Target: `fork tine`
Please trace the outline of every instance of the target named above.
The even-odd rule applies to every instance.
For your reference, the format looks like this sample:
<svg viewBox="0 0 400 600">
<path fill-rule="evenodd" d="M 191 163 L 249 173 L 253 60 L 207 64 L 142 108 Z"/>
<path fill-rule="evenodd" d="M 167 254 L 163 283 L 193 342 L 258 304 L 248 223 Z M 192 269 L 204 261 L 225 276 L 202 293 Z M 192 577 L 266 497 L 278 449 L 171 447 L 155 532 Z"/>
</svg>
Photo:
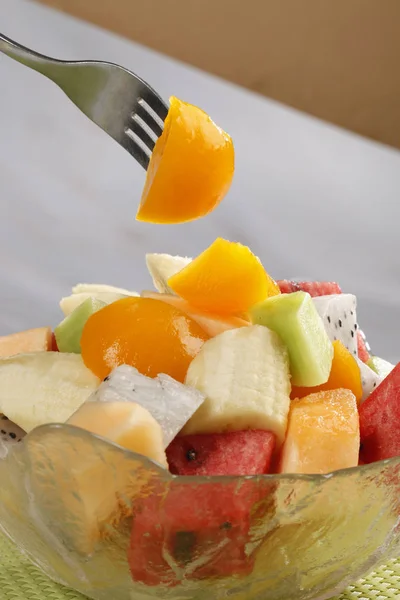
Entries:
<svg viewBox="0 0 400 600">
<path fill-rule="evenodd" d="M 151 153 L 155 145 L 155 141 L 145 130 L 140 123 L 133 119 L 126 132 L 128 133 L 128 130 L 132 131 L 144 144 L 149 149 Z"/>
<path fill-rule="evenodd" d="M 125 130 L 126 135 L 123 144 L 125 148 L 137 161 L 146 171 L 148 167 L 150 160 L 150 151 L 144 149 L 145 147 L 143 143 L 138 143 L 142 141 L 134 138 L 135 134 L 129 129 Z"/>
<path fill-rule="evenodd" d="M 163 129 L 161 125 L 154 118 L 139 101 L 132 114 L 132 117 L 134 120 L 136 115 L 149 127 L 151 131 L 153 131 L 157 138 L 161 136 Z"/>
<path fill-rule="evenodd" d="M 149 88 L 142 90 L 141 97 L 150 107 L 158 116 L 164 122 L 168 112 L 169 108 L 159 96 L 149 87 Z"/>
</svg>

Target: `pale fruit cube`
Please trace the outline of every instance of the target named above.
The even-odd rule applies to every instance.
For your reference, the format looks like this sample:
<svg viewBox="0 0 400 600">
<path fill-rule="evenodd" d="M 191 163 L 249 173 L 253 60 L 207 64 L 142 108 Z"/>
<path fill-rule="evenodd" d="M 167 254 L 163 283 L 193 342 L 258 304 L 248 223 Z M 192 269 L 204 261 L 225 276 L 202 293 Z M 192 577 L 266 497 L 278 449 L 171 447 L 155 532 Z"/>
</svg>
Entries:
<svg viewBox="0 0 400 600">
<path fill-rule="evenodd" d="M 103 437 L 125 448 L 148 457 L 167 468 L 167 463 L 164 449 L 162 428 L 148 411 L 138 404 L 131 402 L 100 402 L 86 402 L 69 418 L 68 423 L 86 430 Z"/>
<path fill-rule="evenodd" d="M 166 448 L 196 411 L 204 400 L 204 395 L 195 389 L 176 381 L 168 375 L 162 374 L 153 379 L 139 373 L 137 369 L 128 365 L 122 365 L 114 369 L 89 400 L 112 402 L 120 401 L 134 402 L 146 408 L 160 425 L 163 431 L 164 447 Z"/>
<path fill-rule="evenodd" d="M 187 266 L 192 260 L 191 258 L 178 256 L 174 256 L 167 254 L 152 253 L 154 254 L 146 254 L 146 264 L 153 281 L 154 286 L 160 293 L 175 294 L 168 285 L 168 280 L 177 273 Z"/>
<path fill-rule="evenodd" d="M 84 364 L 80 355 L 48 351 L 25 354 L 0 359 L 0 411 L 27 432 L 40 425 L 51 423 L 64 423 L 88 398 L 99 385 L 100 381 Z"/>
<path fill-rule="evenodd" d="M 203 433 L 221 433 L 227 431 L 238 431 L 248 429 L 262 429 L 273 432 L 276 436 L 278 446 L 283 442 L 286 429 L 290 401 L 289 397 L 290 391 L 289 359 L 286 348 L 277 334 L 262 326 L 256 325 L 227 331 L 205 342 L 200 351 L 189 366 L 186 379 L 187 384 L 201 391 L 207 398 L 182 430 L 185 435 Z"/>
<path fill-rule="evenodd" d="M 50 327 L 44 327 L 42 328 L 36 328 L 0 337 L 0 357 L 5 357 L 25 353 L 37 352 L 50 350 L 52 345 L 52 332 Z"/>
<path fill-rule="evenodd" d="M 120 294 L 124 296 L 140 296 L 137 292 L 104 284 L 93 284 L 82 283 L 75 285 L 72 289 L 72 294 L 76 294 L 87 293 L 95 295 L 99 293 L 113 293 Z"/>
<path fill-rule="evenodd" d="M 102 302 L 106 305 L 110 304 L 128 296 L 123 294 L 114 292 L 84 292 L 81 293 L 74 293 L 67 297 L 62 298 L 60 302 L 60 307 L 65 317 L 67 317 L 83 303 L 89 299 L 97 300 Z"/>
<path fill-rule="evenodd" d="M 356 399 L 353 393 L 344 389 L 338 389 L 315 393 L 298 400 L 292 401 L 289 417 L 286 439 L 282 449 L 280 472 L 285 473 L 324 474 L 337 470 L 357 466 L 359 458 L 360 437 L 359 418 Z"/>
</svg>

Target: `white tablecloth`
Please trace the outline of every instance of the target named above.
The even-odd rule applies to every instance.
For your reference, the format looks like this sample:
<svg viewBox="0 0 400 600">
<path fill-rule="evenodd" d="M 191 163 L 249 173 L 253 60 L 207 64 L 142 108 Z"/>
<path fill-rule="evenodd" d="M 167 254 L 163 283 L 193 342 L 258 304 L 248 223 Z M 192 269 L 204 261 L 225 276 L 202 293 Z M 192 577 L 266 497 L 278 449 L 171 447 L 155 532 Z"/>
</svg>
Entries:
<svg viewBox="0 0 400 600">
<path fill-rule="evenodd" d="M 67 59 L 99 58 L 123 64 L 150 82 L 166 99 L 171 93 L 203 107 L 223 127 L 231 133 L 236 144 L 237 171 L 231 193 L 214 214 L 198 222 L 180 226 L 154 226 L 136 223 L 134 218 L 145 174 L 128 154 L 87 120 L 50 81 L 0 55 L 0 334 L 46 324 L 55 325 L 62 317 L 57 303 L 75 282 L 103 282 L 141 290 L 151 284 L 144 264 L 145 251 L 160 251 L 190 255 L 198 253 L 218 236 L 247 243 L 259 255 L 268 271 L 277 278 L 296 277 L 339 280 L 344 290 L 356 293 L 359 300 L 359 319 L 375 351 L 393 360 L 400 359 L 400 280 L 398 268 L 400 207 L 400 153 L 366 140 L 279 105 L 89 25 L 25 0 L 0 0 L 0 29 L 7 35 L 48 54 Z"/>
</svg>

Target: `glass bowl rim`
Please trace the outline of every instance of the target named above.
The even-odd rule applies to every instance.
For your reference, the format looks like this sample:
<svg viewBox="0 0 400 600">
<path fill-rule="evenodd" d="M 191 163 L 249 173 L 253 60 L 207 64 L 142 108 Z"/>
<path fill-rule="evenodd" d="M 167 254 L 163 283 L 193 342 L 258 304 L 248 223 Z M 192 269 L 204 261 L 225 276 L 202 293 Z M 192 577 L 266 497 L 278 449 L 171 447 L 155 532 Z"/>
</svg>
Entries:
<svg viewBox="0 0 400 600">
<path fill-rule="evenodd" d="M 117 444 L 103 437 L 71 424 L 63 423 L 48 423 L 36 427 L 28 433 L 19 443 L 14 445 L 6 457 L 0 460 L 6 462 L 9 456 L 13 455 L 13 448 L 16 448 L 26 440 L 34 439 L 44 432 L 50 432 L 62 431 L 73 437 L 78 436 L 93 440 L 96 443 L 113 448 L 128 459 L 135 459 L 145 465 L 147 463 L 150 469 L 157 471 L 167 480 L 189 483 L 223 482 L 232 481 L 240 482 L 245 481 L 294 482 L 322 483 L 332 479 L 343 478 L 356 474 L 366 474 L 373 473 L 388 465 L 400 465 L 400 455 L 367 464 L 337 470 L 324 474 L 297 474 L 289 473 L 246 475 L 190 476 L 174 475 L 158 463 L 146 456 L 136 453 Z"/>
</svg>

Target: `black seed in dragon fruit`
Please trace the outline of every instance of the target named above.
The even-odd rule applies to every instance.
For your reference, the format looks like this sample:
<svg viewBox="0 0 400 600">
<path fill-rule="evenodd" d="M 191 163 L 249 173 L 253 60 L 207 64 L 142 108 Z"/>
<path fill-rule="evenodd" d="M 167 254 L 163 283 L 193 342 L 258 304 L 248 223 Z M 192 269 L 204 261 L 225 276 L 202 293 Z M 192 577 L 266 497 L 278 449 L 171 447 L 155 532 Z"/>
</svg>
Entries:
<svg viewBox="0 0 400 600">
<path fill-rule="evenodd" d="M 317 297 L 313 298 L 313 301 L 318 313 L 322 319 L 327 333 L 331 341 L 339 340 L 354 356 L 358 356 L 357 339 L 358 328 L 356 312 L 356 297 L 351 294 L 336 294 Z"/>
</svg>

